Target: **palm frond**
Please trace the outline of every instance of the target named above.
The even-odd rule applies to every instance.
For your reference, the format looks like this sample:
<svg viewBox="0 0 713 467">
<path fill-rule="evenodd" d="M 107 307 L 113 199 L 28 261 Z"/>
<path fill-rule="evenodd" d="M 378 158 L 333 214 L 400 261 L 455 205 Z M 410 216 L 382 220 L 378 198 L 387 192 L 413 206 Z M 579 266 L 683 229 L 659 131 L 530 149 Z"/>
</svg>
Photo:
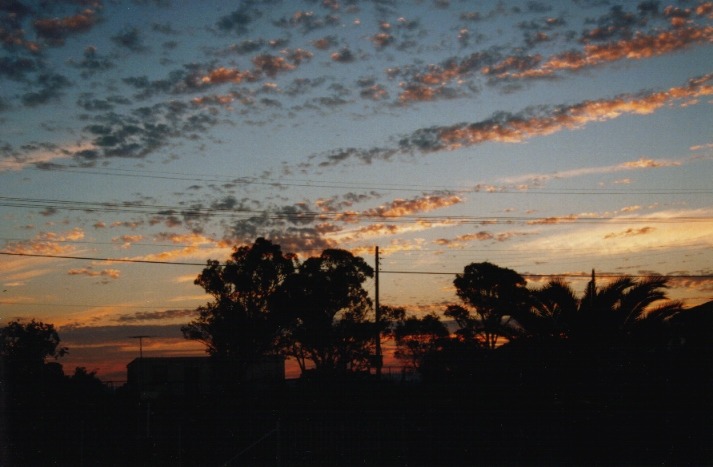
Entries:
<svg viewBox="0 0 713 467">
<path fill-rule="evenodd" d="M 666 322 L 684 310 L 683 303 L 680 301 L 672 301 L 650 310 L 643 316 L 642 320 L 653 320 L 662 322 Z"/>
<path fill-rule="evenodd" d="M 626 292 L 622 294 L 619 305 L 620 319 L 622 325 L 636 321 L 642 318 L 645 314 L 646 310 L 652 303 L 666 299 L 666 294 L 663 289 L 667 286 L 667 281 L 665 277 L 661 276 L 651 276 L 634 283 Z"/>
</svg>

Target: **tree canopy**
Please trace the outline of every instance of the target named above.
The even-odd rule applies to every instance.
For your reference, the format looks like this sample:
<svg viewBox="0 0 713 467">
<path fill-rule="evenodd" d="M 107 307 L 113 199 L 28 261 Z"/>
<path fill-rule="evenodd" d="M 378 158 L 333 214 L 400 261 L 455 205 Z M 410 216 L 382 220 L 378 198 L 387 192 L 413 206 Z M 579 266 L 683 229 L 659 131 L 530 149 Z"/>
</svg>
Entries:
<svg viewBox="0 0 713 467">
<path fill-rule="evenodd" d="M 463 273 L 457 274 L 453 282 L 456 289 L 456 294 L 466 306 L 452 305 L 446 310 L 445 315 L 455 320 L 459 327 L 459 334 L 464 338 L 478 338 L 485 347 L 492 349 L 497 346 L 501 337 L 508 337 L 512 335 L 512 318 L 521 311 L 527 302 L 528 292 L 525 279 L 518 273 L 511 269 L 500 267 L 488 262 L 472 263 L 466 266 Z"/>
<path fill-rule="evenodd" d="M 181 329 L 185 338 L 201 341 L 206 345 L 208 353 L 224 365 L 239 381 L 252 364 L 265 355 L 275 353 L 280 336 L 287 323 L 285 317 L 276 312 L 272 302 L 287 278 L 295 272 L 297 261 L 294 255 L 284 254 L 280 247 L 263 238 L 258 238 L 252 245 L 237 247 L 224 265 L 212 259 L 194 282 L 213 297 L 212 301 L 198 309 L 199 316 Z"/>
<path fill-rule="evenodd" d="M 363 284 L 375 271 L 362 259 L 345 250 L 327 249 L 318 257 L 308 258 L 298 269 L 298 273 L 287 279 L 282 300 L 282 308 L 291 315 L 291 324 L 285 344 L 286 354 L 295 358 L 304 372 L 310 363 L 319 372 L 342 371 L 349 369 L 368 369 L 376 330 L 374 323 L 367 319 L 373 307 Z"/>
<path fill-rule="evenodd" d="M 415 370 L 419 370 L 424 359 L 428 355 L 440 350 L 444 340 L 449 336 L 449 332 L 446 326 L 435 313 L 430 313 L 420 318 L 416 316 L 408 316 L 396 323 L 393 329 L 393 335 L 395 340 L 396 346 L 395 356 L 404 361 Z"/>
<path fill-rule="evenodd" d="M 5 327 L 0 328 L 0 355 L 5 363 L 9 374 L 13 378 L 21 379 L 39 375 L 48 359 L 56 359 L 66 354 L 69 349 L 60 345 L 60 338 L 54 325 L 34 320 L 25 323 L 17 320 L 10 321 Z"/>
<path fill-rule="evenodd" d="M 260 237 L 253 245 L 236 248 L 229 260 L 224 264 L 211 260 L 194 282 L 213 297 L 212 301 L 198 309 L 199 316 L 181 329 L 185 338 L 202 341 L 206 346 L 207 350 L 226 371 L 239 378 L 264 355 L 280 353 L 295 358 L 304 372 L 311 367 L 322 372 L 368 369 L 378 327 L 368 319 L 373 305 L 362 285 L 375 272 L 363 259 L 345 250 L 325 249 L 320 256 L 308 258 L 301 265 L 295 255 L 283 253 L 280 247 Z"/>
<path fill-rule="evenodd" d="M 578 298 L 570 286 L 559 279 L 554 279 L 541 288 L 533 290 L 530 295 L 530 307 L 528 311 L 518 315 L 518 322 L 526 334 L 544 337 L 553 337 L 591 341 L 607 345 L 633 336 L 643 329 L 665 322 L 682 310 L 681 303 L 674 301 L 667 301 L 665 290 L 667 286 L 667 279 L 662 276 L 653 276 L 637 279 L 627 276 L 620 277 L 603 286 L 597 286 L 594 274 L 584 293 Z M 662 305 L 654 305 L 661 301 Z"/>
</svg>

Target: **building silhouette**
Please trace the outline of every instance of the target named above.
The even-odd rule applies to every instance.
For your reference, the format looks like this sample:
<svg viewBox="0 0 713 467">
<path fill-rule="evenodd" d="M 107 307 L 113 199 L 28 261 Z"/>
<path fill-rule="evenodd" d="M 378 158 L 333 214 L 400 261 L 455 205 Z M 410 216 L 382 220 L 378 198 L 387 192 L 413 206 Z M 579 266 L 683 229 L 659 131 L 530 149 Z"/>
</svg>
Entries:
<svg viewBox="0 0 713 467">
<path fill-rule="evenodd" d="M 138 393 L 144 398 L 156 398 L 164 396 L 181 397 L 191 397 L 209 395 L 215 390 L 215 377 L 213 361 L 210 357 L 150 357 L 146 358 L 136 358 L 127 365 L 127 387 L 131 392 Z M 245 383 L 257 386 L 281 384 L 285 379 L 285 362 L 282 356 L 266 356 L 251 367 L 243 379 Z"/>
</svg>

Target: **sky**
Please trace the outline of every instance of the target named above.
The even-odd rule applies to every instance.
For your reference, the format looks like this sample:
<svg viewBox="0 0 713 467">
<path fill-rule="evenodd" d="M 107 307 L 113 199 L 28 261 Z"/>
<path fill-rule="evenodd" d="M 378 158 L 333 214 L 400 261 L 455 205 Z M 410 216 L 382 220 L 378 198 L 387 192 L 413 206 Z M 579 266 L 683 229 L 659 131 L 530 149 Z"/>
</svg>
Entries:
<svg viewBox="0 0 713 467">
<path fill-rule="evenodd" d="M 690 307 L 713 299 L 713 2 L 695 0 L 623 2 L 600 0 L 544 1 L 387 0 L 219 1 L 125 0 L 0 1 L 0 322 L 32 318 L 54 324 L 70 353 L 61 360 L 67 372 L 82 365 L 106 380 L 125 380 L 125 365 L 139 354 L 138 335 L 143 335 L 144 356 L 201 355 L 204 347 L 182 338 L 180 330 L 210 298 L 193 282 L 208 259 L 227 260 L 232 248 L 264 236 L 303 259 L 329 248 L 346 248 L 375 265 L 374 247 L 380 247 L 380 300 L 417 315 L 442 311 L 457 300 L 451 281 L 468 263 L 487 261 L 523 274 L 532 288 L 560 276 L 580 291 L 594 268 L 602 284 L 613 275 L 670 274 L 669 296 Z M 373 296 L 374 283 L 364 284 Z"/>
</svg>

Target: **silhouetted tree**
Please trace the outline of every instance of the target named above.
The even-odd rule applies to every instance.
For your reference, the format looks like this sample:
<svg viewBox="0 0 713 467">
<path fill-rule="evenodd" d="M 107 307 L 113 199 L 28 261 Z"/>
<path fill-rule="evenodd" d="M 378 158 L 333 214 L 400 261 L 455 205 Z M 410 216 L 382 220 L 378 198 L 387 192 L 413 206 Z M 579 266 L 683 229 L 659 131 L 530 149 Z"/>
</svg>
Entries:
<svg viewBox="0 0 713 467">
<path fill-rule="evenodd" d="M 68 348 L 60 346 L 60 338 L 53 325 L 34 320 L 23 322 L 17 320 L 0 329 L 0 355 L 3 373 L 0 384 L 7 407 L 6 416 L 8 439 L 0 442 L 6 442 L 11 462 L 20 465 L 38 465 L 45 460 L 50 461 L 56 453 L 51 441 L 44 443 L 37 442 L 50 436 L 59 426 L 56 415 L 65 379 L 61 365 L 54 360 L 66 354 Z"/>
<path fill-rule="evenodd" d="M 682 309 L 680 303 L 666 301 L 667 279 L 661 275 L 639 279 L 623 276 L 599 287 L 594 275 L 580 298 L 562 279 L 554 279 L 541 288 L 533 290 L 530 296 L 530 309 L 518 314 L 517 319 L 520 335 L 508 346 L 507 353 L 511 368 L 525 378 L 533 388 L 550 387 L 553 393 L 565 394 L 572 400 L 599 401 L 603 404 L 631 402 L 659 392 L 662 382 L 663 367 L 673 340 L 671 321 Z"/>
<path fill-rule="evenodd" d="M 373 275 L 373 270 L 361 257 L 357 257 L 345 250 L 327 249 L 318 257 L 310 257 L 300 265 L 298 273 L 287 278 L 284 293 L 281 298 L 281 308 L 292 315 L 293 319 L 284 343 L 285 352 L 296 359 L 303 372 L 312 364 L 318 373 L 363 369 L 368 368 L 370 355 L 372 354 L 376 329 L 375 324 L 367 319 L 372 309 L 371 302 L 362 284 Z"/>
<path fill-rule="evenodd" d="M 89 403 L 93 400 L 101 397 L 106 394 L 107 388 L 97 376 L 96 371 L 90 371 L 83 367 L 76 367 L 74 373 L 68 377 L 69 389 L 70 393 L 84 403 Z"/>
<path fill-rule="evenodd" d="M 199 316 L 181 329 L 185 338 L 200 341 L 206 345 L 208 353 L 215 359 L 228 381 L 241 381 L 249 368 L 264 355 L 275 353 L 278 348 L 277 344 L 288 319 L 274 309 L 272 301 L 288 277 L 294 274 L 297 263 L 296 256 L 282 252 L 280 247 L 263 238 L 258 238 L 252 245 L 236 248 L 224 265 L 212 259 L 197 278 L 195 284 L 200 285 L 214 299 L 206 305 L 198 308 Z"/>
<path fill-rule="evenodd" d="M 624 338 L 633 336 L 641 330 L 655 324 L 659 324 L 681 311 L 683 306 L 678 302 L 671 302 L 652 308 L 653 303 L 666 300 L 667 279 L 663 276 L 652 276 L 637 280 L 631 277 L 623 276 L 602 287 L 597 287 L 593 278 L 581 300 L 578 318 L 575 322 L 576 326 L 572 331 L 576 335 L 594 337 L 598 340 L 613 342 L 619 341 Z"/>
<path fill-rule="evenodd" d="M 67 353 L 69 349 L 60 346 L 60 338 L 53 325 L 34 320 L 24 323 L 16 320 L 12 321 L 6 326 L 0 329 L 0 356 L 4 359 L 5 369 L 11 381 L 38 377 L 44 369 L 45 364 L 49 358 L 57 359 Z"/>
<path fill-rule="evenodd" d="M 423 355 L 420 363 L 419 370 L 425 381 L 431 383 L 479 383 L 487 385 L 491 383 L 488 371 L 490 364 L 488 358 L 492 352 L 486 349 L 479 340 L 446 337 L 437 340 L 434 347 Z"/>
<path fill-rule="evenodd" d="M 419 318 L 415 316 L 410 316 L 403 319 L 396 323 L 393 329 L 393 334 L 396 345 L 395 357 L 408 362 L 409 366 L 418 371 L 426 355 L 438 351 L 443 344 L 443 340 L 449 336 L 449 331 L 445 325 L 436 314 L 432 313 Z"/>
<path fill-rule="evenodd" d="M 666 300 L 667 279 L 663 276 L 653 276 L 637 280 L 628 276 L 623 276 L 602 287 L 597 287 L 594 276 L 589 283 L 582 297 L 578 298 L 570 286 L 559 279 L 554 279 L 543 287 L 532 291 L 530 298 L 530 307 L 527 313 L 520 313 L 517 318 L 518 324 L 530 335 L 542 337 L 554 337 L 592 341 L 602 344 L 611 345 L 633 336 L 653 332 L 652 326 L 660 325 L 682 310 L 680 302 L 669 302 L 657 307 L 651 307 L 654 303 Z"/>
<path fill-rule="evenodd" d="M 513 333 L 513 317 L 523 310 L 527 300 L 528 292 L 524 278 L 513 270 L 497 266 L 488 262 L 472 263 L 466 266 L 463 273 L 457 274 L 454 283 L 457 295 L 466 306 L 452 305 L 447 308 L 445 315 L 455 320 L 459 327 L 458 334 L 465 339 L 480 339 L 486 348 L 492 349 L 496 348 L 501 337 L 510 337 Z"/>
</svg>

